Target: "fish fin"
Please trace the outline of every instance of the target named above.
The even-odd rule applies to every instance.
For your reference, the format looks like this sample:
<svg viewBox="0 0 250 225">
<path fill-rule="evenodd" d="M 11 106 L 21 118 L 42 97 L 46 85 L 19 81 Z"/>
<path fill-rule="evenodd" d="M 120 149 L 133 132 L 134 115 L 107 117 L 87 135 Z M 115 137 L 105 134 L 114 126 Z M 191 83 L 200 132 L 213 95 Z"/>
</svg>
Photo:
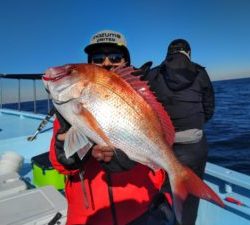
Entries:
<svg viewBox="0 0 250 225">
<path fill-rule="evenodd" d="M 132 75 L 132 74 L 137 71 L 131 67 L 124 67 L 126 68 L 121 68 L 116 70 L 115 72 L 131 86 L 136 92 L 142 96 L 145 101 L 149 104 L 157 115 L 160 121 L 162 129 L 163 129 L 165 137 L 165 139 L 170 146 L 174 143 L 175 134 L 175 130 L 173 126 L 172 122 L 168 114 L 165 110 L 163 106 L 157 99 L 155 95 L 150 89 L 148 83 L 148 82 L 140 80 L 140 78 L 141 77 Z"/>
<path fill-rule="evenodd" d="M 224 207 L 224 203 L 223 202 L 217 194 L 205 183 L 190 169 L 186 167 L 183 167 L 183 171 L 179 174 L 183 174 L 181 176 L 177 175 L 176 176 L 172 182 L 170 179 L 173 196 L 173 202 L 175 214 L 178 222 L 181 224 L 183 205 L 184 202 L 189 194 L 191 194 L 197 197 L 216 203 L 222 207 Z"/>
<path fill-rule="evenodd" d="M 80 158 L 82 159 L 86 154 L 91 147 L 92 147 L 93 143 L 90 141 L 88 139 L 80 130 L 73 127 L 72 126 L 66 134 L 64 145 L 65 154 L 66 158 L 70 157 L 71 156 L 75 153 L 77 152 Z"/>
<path fill-rule="evenodd" d="M 101 137 L 106 144 L 114 149 L 116 149 L 115 148 L 108 137 L 105 133 L 101 127 L 98 122 L 92 114 L 92 113 L 82 106 L 78 105 L 78 115 L 83 118 L 84 121 L 88 124 L 89 128 L 90 128 Z"/>
</svg>

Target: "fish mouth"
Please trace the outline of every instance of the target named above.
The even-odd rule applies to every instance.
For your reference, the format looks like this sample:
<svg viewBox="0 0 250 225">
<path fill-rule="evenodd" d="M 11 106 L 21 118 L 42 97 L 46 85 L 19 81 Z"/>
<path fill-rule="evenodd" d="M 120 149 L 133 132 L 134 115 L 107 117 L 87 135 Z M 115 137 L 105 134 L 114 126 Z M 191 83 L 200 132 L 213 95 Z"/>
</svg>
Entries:
<svg viewBox="0 0 250 225">
<path fill-rule="evenodd" d="M 42 78 L 44 81 L 48 81 L 55 82 L 65 77 L 70 76 L 71 76 L 71 73 L 74 67 L 74 65 L 64 65 L 66 66 L 53 67 L 49 68 L 45 73 Z"/>
</svg>

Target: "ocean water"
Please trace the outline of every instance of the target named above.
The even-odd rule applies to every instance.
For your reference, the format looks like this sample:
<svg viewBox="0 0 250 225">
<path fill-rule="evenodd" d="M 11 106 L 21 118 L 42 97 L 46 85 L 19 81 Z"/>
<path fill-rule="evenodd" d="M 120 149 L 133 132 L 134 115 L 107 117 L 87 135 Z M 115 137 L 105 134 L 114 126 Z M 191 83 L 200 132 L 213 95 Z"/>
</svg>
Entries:
<svg viewBox="0 0 250 225">
<path fill-rule="evenodd" d="M 216 104 L 215 113 L 212 119 L 206 124 L 205 129 L 209 145 L 209 156 L 208 161 L 227 168 L 250 175 L 250 78 L 243 78 L 245 79 L 240 79 L 217 81 L 213 82 L 215 94 L 215 102 Z M 41 100 L 37 102 L 36 110 L 40 113 L 47 113 L 48 109 L 48 100 Z M 21 104 L 21 110 L 28 111 L 33 111 L 34 107 L 33 102 L 25 102 Z M 5 104 L 3 108 L 8 108 L 17 109 L 17 104 Z"/>
<path fill-rule="evenodd" d="M 250 78 L 246 78 L 242 79 L 226 80 L 213 82 L 213 86 L 215 91 L 215 102 L 216 104 L 215 113 L 213 117 L 206 126 L 206 132 L 209 144 L 209 157 L 208 161 L 222 166 L 231 169 L 250 175 Z"/>
</svg>

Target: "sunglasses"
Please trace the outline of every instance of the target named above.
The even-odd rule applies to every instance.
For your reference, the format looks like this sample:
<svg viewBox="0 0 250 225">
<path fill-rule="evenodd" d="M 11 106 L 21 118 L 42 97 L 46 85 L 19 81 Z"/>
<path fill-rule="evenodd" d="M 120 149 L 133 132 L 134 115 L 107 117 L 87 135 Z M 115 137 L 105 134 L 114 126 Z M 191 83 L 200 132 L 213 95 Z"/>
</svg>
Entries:
<svg viewBox="0 0 250 225">
<path fill-rule="evenodd" d="M 95 54 L 91 56 L 91 58 L 93 62 L 94 63 L 98 64 L 102 64 L 105 60 L 107 57 L 111 63 L 119 63 L 124 59 L 124 55 L 120 53 L 111 53 L 107 54 L 101 53 L 99 54 Z"/>
</svg>

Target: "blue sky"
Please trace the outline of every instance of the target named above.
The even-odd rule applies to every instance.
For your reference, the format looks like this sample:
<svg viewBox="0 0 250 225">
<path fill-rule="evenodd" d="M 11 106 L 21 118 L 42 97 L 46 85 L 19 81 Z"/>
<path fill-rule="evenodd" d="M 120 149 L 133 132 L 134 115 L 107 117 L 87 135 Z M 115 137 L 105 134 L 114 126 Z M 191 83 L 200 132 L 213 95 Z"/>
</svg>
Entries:
<svg viewBox="0 0 250 225">
<path fill-rule="evenodd" d="M 164 59 L 168 45 L 174 38 L 184 38 L 190 42 L 192 49 L 192 60 L 206 67 L 212 80 L 217 80 L 246 77 L 250 77 L 250 0 L 222 0 L 192 1 L 180 0 L 176 1 L 164 0 L 128 0 L 124 1 L 112 0 L 106 1 L 92 0 L 9 0 L 0 2 L 0 29 L 1 33 L 0 40 L 0 73 L 43 73 L 48 67 L 77 62 L 86 62 L 86 56 L 83 49 L 89 42 L 91 36 L 98 31 L 105 29 L 112 29 L 123 33 L 126 37 L 131 54 L 132 62 L 136 67 L 151 59 L 156 66 Z"/>
</svg>

